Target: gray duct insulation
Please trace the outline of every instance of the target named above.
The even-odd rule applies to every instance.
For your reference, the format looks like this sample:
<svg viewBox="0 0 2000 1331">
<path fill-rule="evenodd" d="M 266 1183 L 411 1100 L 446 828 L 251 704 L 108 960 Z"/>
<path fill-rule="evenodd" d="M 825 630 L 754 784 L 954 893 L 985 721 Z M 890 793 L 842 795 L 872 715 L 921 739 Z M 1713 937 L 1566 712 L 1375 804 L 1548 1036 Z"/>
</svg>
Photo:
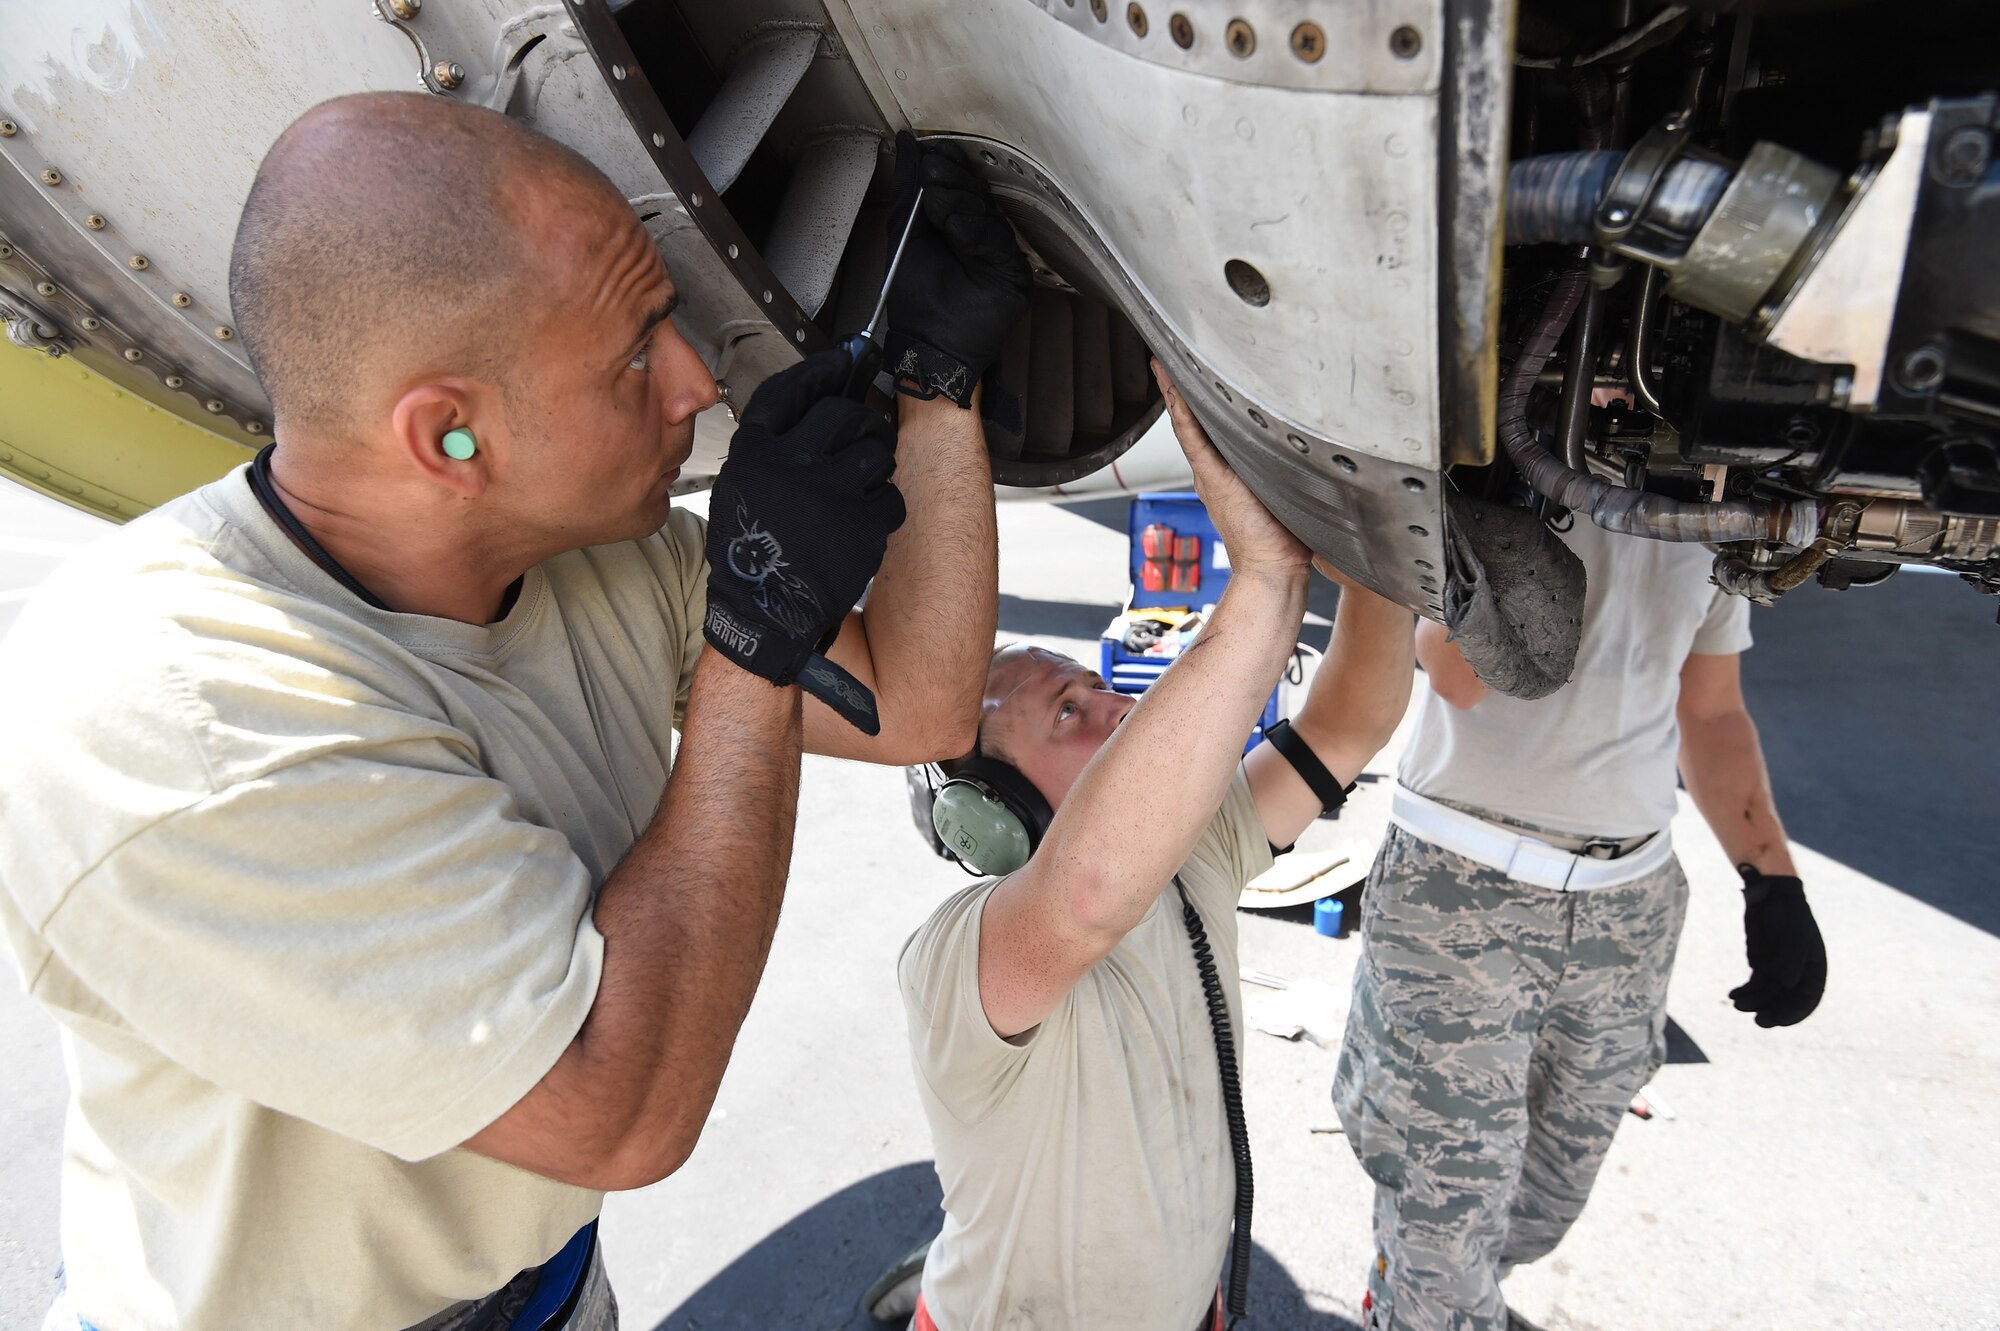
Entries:
<svg viewBox="0 0 2000 1331">
<path fill-rule="evenodd" d="M 1595 240 L 1594 215 L 1626 155 L 1621 151 L 1583 151 L 1529 157 L 1513 163 L 1508 170 L 1504 236 L 1508 245 L 1551 243 L 1589 244 Z M 1645 208 L 1646 218 L 1679 233 L 1693 234 L 1714 209 L 1734 173 L 1725 165 L 1701 158 L 1685 156 L 1671 164 Z"/>
<path fill-rule="evenodd" d="M 1619 485 L 1568 467 L 1537 441 L 1526 420 L 1526 402 L 1541 370 L 1579 304 L 1589 274 L 1579 269 L 1561 279 L 1502 385 L 1498 402 L 1498 429 L 1503 446 L 1532 488 L 1567 508 L 1583 514 L 1607 531 L 1675 542 L 1773 541 L 1800 548 L 1816 536 L 1819 514 L 1816 502 L 1682 501 Z"/>
</svg>

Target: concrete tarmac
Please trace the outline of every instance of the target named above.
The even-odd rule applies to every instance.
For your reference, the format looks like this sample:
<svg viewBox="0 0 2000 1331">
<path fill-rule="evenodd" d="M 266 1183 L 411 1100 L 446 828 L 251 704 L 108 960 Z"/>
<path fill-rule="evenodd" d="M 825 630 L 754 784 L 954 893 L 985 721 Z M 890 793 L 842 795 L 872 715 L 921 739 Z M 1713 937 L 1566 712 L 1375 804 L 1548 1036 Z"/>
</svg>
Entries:
<svg viewBox="0 0 2000 1331">
<path fill-rule="evenodd" d="M 1999 1101 L 2000 903 L 1989 836 L 2000 729 L 2000 637 L 1992 607 L 1950 578 L 1902 574 L 1885 587 L 1835 595 L 1810 587 L 1752 620 L 1759 642 L 1744 670 L 1803 872 L 1832 955 L 1828 997 L 1813 1018 L 1792 1030 L 1761 1031 L 1723 997 L 1746 974 L 1735 876 L 1697 816 L 1685 809 L 1673 832 L 1694 891 L 1670 1003 L 1678 1035 L 1655 1089 L 1675 1117 L 1625 1121 L 1583 1220 L 1557 1253 L 1509 1279 L 1509 1302 L 1546 1331 L 2000 1329 L 2000 1276 L 1989 1251 L 2000 1226 L 2000 1156 L 1990 1110 Z M 899 772 L 809 758 L 789 897 L 768 970 L 698 1151 L 672 1180 L 608 1200 L 603 1236 L 626 1327 L 636 1331 L 871 1330 L 855 1301 L 877 1273 L 937 1227 L 939 1191 L 908 1061 L 892 966 L 902 940 L 962 877 L 918 841 Z M 1306 1028 L 1296 1041 L 1246 1033 L 1246 1095 L 1258 1181 L 1251 1324 L 1272 1331 L 1347 1331 L 1355 1325 L 1370 1245 L 1368 1184 L 1340 1136 L 1311 1130 L 1334 1122 L 1328 1094 L 1359 941 L 1320 938 L 1296 911 L 1241 915 L 1243 966 L 1287 978 L 1292 988 L 1247 990 L 1251 1024 Z M 0 983 L 0 1179 L 0 1327 L 36 1326 L 56 1262 L 56 1182 L 64 1088 L 52 1022 L 10 983 Z M 1122 503 L 1079 508 L 1002 507 L 1002 631 L 1087 653 L 1125 592 Z M 103 526 L 0 488 L 0 631 L 59 550 Z M 1366 837 L 1385 786 L 1377 781 L 1306 845 Z"/>
</svg>

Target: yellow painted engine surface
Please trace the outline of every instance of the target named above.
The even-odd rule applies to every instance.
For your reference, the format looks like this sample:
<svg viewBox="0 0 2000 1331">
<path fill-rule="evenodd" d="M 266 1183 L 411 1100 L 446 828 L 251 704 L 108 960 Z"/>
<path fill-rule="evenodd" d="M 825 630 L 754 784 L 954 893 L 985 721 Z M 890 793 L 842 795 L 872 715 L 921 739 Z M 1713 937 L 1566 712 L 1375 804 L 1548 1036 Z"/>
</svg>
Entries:
<svg viewBox="0 0 2000 1331">
<path fill-rule="evenodd" d="M 214 479 L 253 456 L 252 450 L 192 424 L 121 389 L 69 357 L 53 358 L 0 341 L 0 474 L 93 515 L 121 523 Z"/>
</svg>

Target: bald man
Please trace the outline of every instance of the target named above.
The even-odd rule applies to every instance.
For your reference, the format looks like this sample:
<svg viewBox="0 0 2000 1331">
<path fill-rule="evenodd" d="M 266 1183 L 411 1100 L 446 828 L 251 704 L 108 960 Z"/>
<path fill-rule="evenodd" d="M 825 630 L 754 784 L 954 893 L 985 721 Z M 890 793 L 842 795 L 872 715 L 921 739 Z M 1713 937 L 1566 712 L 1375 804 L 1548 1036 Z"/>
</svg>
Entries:
<svg viewBox="0 0 2000 1331">
<path fill-rule="evenodd" d="M 0 652 L 0 691 L 36 703 L 0 715 L 0 921 L 28 988 L 58 1018 L 71 1087 L 62 1182 L 65 1280 L 44 1325 L 112 1331 L 245 1327 L 452 1331 L 616 1325 L 594 1232 L 603 1192 L 661 1180 L 693 1150 L 767 954 L 789 865 L 801 750 L 901 765 L 964 751 L 972 740 L 996 595 L 991 480 L 973 396 L 931 381 L 976 381 L 1025 304 L 1028 274 L 1004 221 L 954 162 L 926 156 L 903 175 L 933 185 L 911 243 L 930 279 L 921 307 L 890 308 L 912 360 L 899 430 L 839 394 L 847 362 L 830 352 L 772 378 L 751 401 L 714 490 L 710 528 L 668 499 L 716 381 L 671 320 L 678 288 L 625 200 L 587 161 L 499 116 L 438 98 L 373 93 L 316 107 L 272 147 L 245 207 L 231 269 L 234 314 L 273 405 L 275 451 L 112 535 L 51 580 Z"/>
</svg>

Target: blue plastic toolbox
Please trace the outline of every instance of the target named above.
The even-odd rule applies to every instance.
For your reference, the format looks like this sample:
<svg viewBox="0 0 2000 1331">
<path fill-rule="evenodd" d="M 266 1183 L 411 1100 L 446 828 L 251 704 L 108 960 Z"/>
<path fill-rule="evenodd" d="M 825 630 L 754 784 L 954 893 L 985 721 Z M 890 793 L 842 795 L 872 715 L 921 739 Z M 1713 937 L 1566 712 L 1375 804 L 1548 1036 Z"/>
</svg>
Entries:
<svg viewBox="0 0 2000 1331">
<path fill-rule="evenodd" d="M 1206 620 L 1231 577 L 1227 553 L 1198 495 L 1192 492 L 1147 492 L 1134 497 L 1128 509 L 1128 577 L 1131 587 L 1126 610 L 1147 608 L 1184 609 L 1200 613 Z M 1124 615 L 1110 624 L 1100 642 L 1100 672 L 1115 691 L 1135 695 L 1144 693 L 1172 662 L 1172 656 L 1129 651 L 1124 644 Z M 1252 747 L 1279 717 L 1279 694 L 1275 688 L 1245 746 Z M 1162 554 L 1147 550 L 1150 532 L 1156 552 L 1161 531 L 1170 532 L 1175 546 Z"/>
</svg>

